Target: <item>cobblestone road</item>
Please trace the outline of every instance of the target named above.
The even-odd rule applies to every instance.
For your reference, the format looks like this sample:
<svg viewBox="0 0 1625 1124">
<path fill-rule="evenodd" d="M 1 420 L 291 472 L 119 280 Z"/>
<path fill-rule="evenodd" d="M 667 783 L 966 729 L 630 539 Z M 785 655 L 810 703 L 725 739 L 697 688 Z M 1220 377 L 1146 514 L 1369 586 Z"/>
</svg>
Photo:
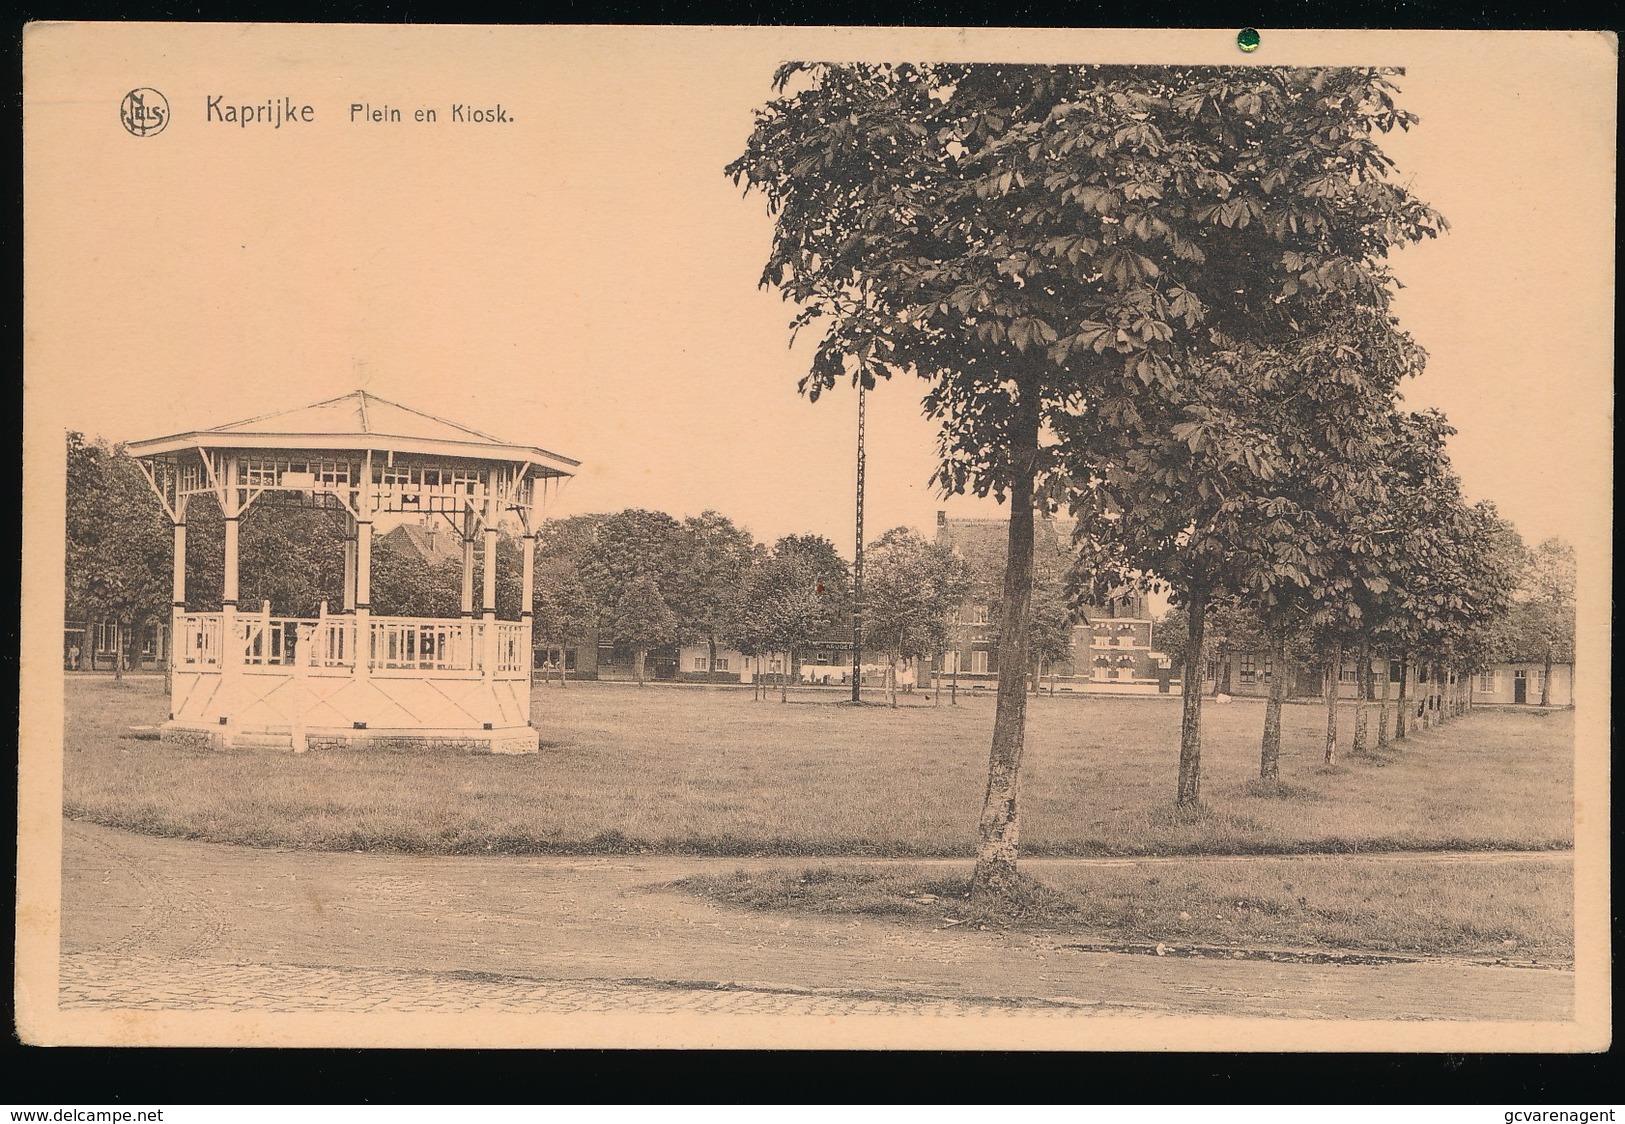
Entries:
<svg viewBox="0 0 1625 1124">
<path fill-rule="evenodd" d="M 1011 1010 L 1058 1016 L 1111 1010 L 1105 1003 L 1059 998 L 944 998 L 755 988 L 730 983 L 530 979 L 464 971 L 439 972 L 248 964 L 82 953 L 62 957 L 59 1000 L 62 1010 L 99 1009 L 187 1011 L 248 1010 L 276 1013 L 334 1012 L 461 1013 L 478 1011 L 524 1013 L 616 1012 L 750 1014 L 825 1016 L 880 1014 L 962 1015 Z"/>
<path fill-rule="evenodd" d="M 1337 966 L 1149 957 L 1069 949 L 1043 934 L 939 932 L 869 918 L 799 917 L 723 908 L 664 887 L 677 877 L 749 863 L 660 856 L 585 858 L 469 858 L 290 852 L 157 839 L 69 820 L 64 826 L 59 1004 L 63 1010 L 345 1011 L 704 1012 L 791 1014 L 985 1014 L 1010 1011 L 1064 1017 L 1119 1011 L 1312 1018 L 1565 1020 L 1573 1017 L 1573 972 L 1483 966 L 1456 961 Z"/>
</svg>

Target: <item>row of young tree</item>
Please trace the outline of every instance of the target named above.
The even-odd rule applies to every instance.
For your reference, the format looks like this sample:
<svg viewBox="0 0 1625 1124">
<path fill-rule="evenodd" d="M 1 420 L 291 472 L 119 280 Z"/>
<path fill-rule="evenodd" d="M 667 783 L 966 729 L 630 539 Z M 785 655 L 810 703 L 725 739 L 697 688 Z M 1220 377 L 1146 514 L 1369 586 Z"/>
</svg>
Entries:
<svg viewBox="0 0 1625 1124">
<path fill-rule="evenodd" d="M 755 542 L 749 532 L 713 510 L 680 521 L 662 512 L 630 509 L 613 514 L 578 516 L 545 525 L 537 548 L 536 636 L 561 646 L 593 632 L 632 650 L 635 676 L 642 684 L 649 650 L 675 644 L 706 644 L 711 668 L 721 647 L 730 647 L 765 669 L 770 658 L 782 662 L 780 673 L 752 676 L 764 699 L 768 680 L 776 677 L 783 702 L 804 654 L 816 644 L 840 645 L 851 638 L 854 595 L 852 569 L 828 539 L 814 534 L 784 535 L 770 546 Z M 867 546 L 864 593 L 865 649 L 883 655 L 891 701 L 895 706 L 897 663 L 937 655 L 947 643 L 951 618 L 968 587 L 964 564 L 954 553 L 907 528 L 895 528 Z"/>
<path fill-rule="evenodd" d="M 1473 704 L 1472 674 L 1500 663 L 1541 664 L 1539 706 L 1550 706 L 1554 664 L 1573 662 L 1575 633 L 1575 557 L 1572 545 L 1552 537 L 1529 549 L 1509 526 L 1491 546 L 1505 553 L 1485 569 L 1502 582 L 1515 575 L 1508 609 L 1471 620 L 1446 659 L 1411 658 L 1428 653 L 1400 650 L 1362 636 L 1350 645 L 1343 631 L 1326 629 L 1310 615 L 1273 629 L 1244 600 L 1230 599 L 1209 606 L 1201 664 L 1189 668 L 1190 618 L 1185 607 L 1171 608 L 1156 624 L 1158 643 L 1173 653 L 1174 668 L 1188 686 L 1200 683 L 1211 673 L 1213 696 L 1228 696 L 1234 689 L 1237 657 L 1267 652 L 1264 664 L 1273 695 L 1286 696 L 1298 671 L 1315 678 L 1329 705 L 1324 761 L 1335 764 L 1338 752 L 1336 686 L 1351 663 L 1356 676 L 1351 750 L 1358 755 L 1374 745 L 1366 703 L 1379 704 L 1374 743 L 1379 749 L 1405 736 L 1408 720 L 1428 725 L 1460 713 Z M 1412 682 L 1431 685 L 1421 698 L 1407 698 Z"/>
<path fill-rule="evenodd" d="M 544 524 L 538 543 L 535 632 L 538 638 L 563 646 L 593 634 L 631 649 L 638 683 L 645 681 L 647 654 L 653 649 L 680 643 L 705 644 L 709 652 L 707 667 L 715 667 L 718 649 L 728 645 L 751 657 L 792 653 L 825 638 L 850 612 L 850 569 L 829 540 L 812 534 L 785 536 L 770 546 L 756 542 L 750 532 L 714 510 L 680 520 L 662 512 L 628 508 L 615 514 L 578 516 Z"/>
<path fill-rule="evenodd" d="M 1035 512 L 1066 509 L 1076 517 L 1078 560 L 1069 584 L 1074 604 L 1110 596 L 1126 585 L 1166 592 L 1189 620 L 1185 664 L 1199 667 L 1210 616 L 1233 606 L 1250 615 L 1284 664 L 1283 646 L 1307 630 L 1335 666 L 1344 650 L 1461 671 L 1482 663 L 1519 580 L 1515 534 L 1488 503 L 1467 504 L 1444 448 L 1450 428 L 1440 413 L 1403 409 L 1398 388 L 1427 358 L 1393 316 L 1390 251 L 1444 233 L 1448 223 L 1396 178 L 1380 139 L 1417 121 L 1396 104 L 1395 72 L 1368 68 L 796 64 L 781 66 L 742 156 L 726 169 L 734 182 L 762 195 L 776 224 L 762 282 L 799 306 L 790 329 L 822 331 L 801 389 L 814 399 L 844 380 L 867 388 L 899 374 L 924 380 L 923 412 L 940 423 L 937 483 L 945 493 L 990 494 L 1009 504 L 1008 550 L 999 634 L 999 689 L 971 896 L 992 905 L 1016 889 L 1026 670 L 1030 663 Z M 1201 691 L 1184 696 L 1175 802 L 1194 806 L 1201 795 Z M 1260 774 L 1278 776 L 1280 696 L 1271 696 L 1261 747 Z"/>
</svg>

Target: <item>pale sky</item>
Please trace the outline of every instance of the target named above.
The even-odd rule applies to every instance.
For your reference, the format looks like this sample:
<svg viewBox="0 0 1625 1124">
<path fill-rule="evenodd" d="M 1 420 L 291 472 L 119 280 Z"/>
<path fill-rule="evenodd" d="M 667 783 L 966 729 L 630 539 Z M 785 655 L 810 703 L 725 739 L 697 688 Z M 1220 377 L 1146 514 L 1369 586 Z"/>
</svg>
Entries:
<svg viewBox="0 0 1625 1124">
<path fill-rule="evenodd" d="M 999 40 L 983 33 L 803 30 L 293 28 L 33 28 L 27 48 L 27 395 L 31 443 L 69 426 L 118 441 L 150 437 L 314 402 L 361 387 L 388 399 L 582 460 L 581 472 L 550 503 L 550 515 L 646 506 L 682 516 L 715 507 L 763 538 L 813 530 L 851 554 L 854 396 L 846 387 L 812 405 L 795 393 L 811 348 L 787 349 L 788 304 L 756 287 L 772 228 L 760 196 L 743 197 L 721 171 L 741 151 L 778 59 L 792 57 L 1104 59 L 1239 61 L 1227 33 L 1019 33 Z M 1404 391 L 1409 404 L 1441 406 L 1461 432 L 1451 448 L 1470 498 L 1493 498 L 1529 541 L 1574 532 L 1610 503 L 1614 47 L 1595 37 L 1383 34 L 1382 40 L 1271 32 L 1253 61 L 1404 64 L 1402 103 L 1423 122 L 1386 146 L 1417 193 L 1448 216 L 1451 233 L 1398 256 L 1401 319 L 1432 356 L 1427 374 Z M 868 537 L 902 523 L 928 530 L 939 505 L 956 514 L 999 514 L 995 505 L 933 495 L 934 431 L 919 416 L 920 384 L 895 383 L 870 396 Z M 233 105 L 285 97 L 314 107 L 315 122 L 245 127 L 206 119 L 208 97 Z M 119 125 L 119 101 L 136 85 L 162 90 L 174 114 L 162 135 L 136 139 Z M 512 122 L 486 125 L 450 121 L 454 103 L 503 107 Z M 400 124 L 351 123 L 353 102 L 404 110 Z M 421 106 L 438 110 L 434 125 L 411 122 Z"/>
</svg>

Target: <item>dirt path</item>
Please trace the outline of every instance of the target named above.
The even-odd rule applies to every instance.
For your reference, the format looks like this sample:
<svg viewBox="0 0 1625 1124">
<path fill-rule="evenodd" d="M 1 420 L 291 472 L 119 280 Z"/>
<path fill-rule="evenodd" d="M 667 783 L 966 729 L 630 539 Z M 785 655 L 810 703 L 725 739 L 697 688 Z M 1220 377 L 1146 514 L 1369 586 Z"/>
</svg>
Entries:
<svg viewBox="0 0 1625 1124">
<path fill-rule="evenodd" d="M 1572 1019 L 1574 976 L 1567 971 L 1500 968 L 1450 961 L 1338 966 L 1146 957 L 1071 950 L 1046 935 L 926 931 L 873 919 L 791 917 L 722 908 L 661 886 L 684 875 L 787 861 L 672 857 L 476 858 L 289 852 L 151 838 L 75 821 L 64 823 L 61 1000 L 63 1007 L 276 1010 L 760 1011 L 785 1014 L 970 1013 L 1014 1006 L 1052 1014 L 1122 1011 L 1329 1018 Z"/>
</svg>

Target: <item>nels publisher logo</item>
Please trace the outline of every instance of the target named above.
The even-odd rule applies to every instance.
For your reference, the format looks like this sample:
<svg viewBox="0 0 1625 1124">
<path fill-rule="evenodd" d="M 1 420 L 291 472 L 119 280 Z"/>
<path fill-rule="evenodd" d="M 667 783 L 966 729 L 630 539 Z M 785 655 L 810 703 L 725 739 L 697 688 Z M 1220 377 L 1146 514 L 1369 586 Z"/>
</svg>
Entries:
<svg viewBox="0 0 1625 1124">
<path fill-rule="evenodd" d="M 170 107 L 164 95 L 155 89 L 142 87 L 131 90 L 123 99 L 120 110 L 120 118 L 127 131 L 138 137 L 153 136 L 163 131 L 170 119 Z"/>
</svg>

